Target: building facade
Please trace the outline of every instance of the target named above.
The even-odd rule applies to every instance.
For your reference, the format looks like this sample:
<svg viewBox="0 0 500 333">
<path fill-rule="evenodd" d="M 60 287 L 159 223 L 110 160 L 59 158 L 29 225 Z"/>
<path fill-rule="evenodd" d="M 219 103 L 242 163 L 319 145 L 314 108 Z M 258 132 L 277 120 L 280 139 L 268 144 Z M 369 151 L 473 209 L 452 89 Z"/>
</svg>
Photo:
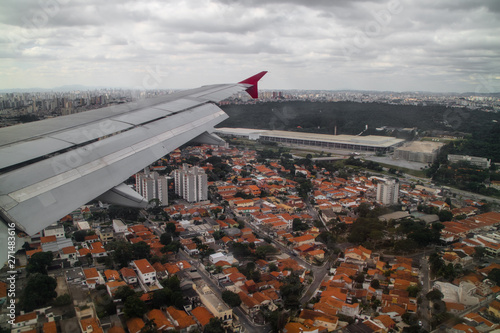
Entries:
<svg viewBox="0 0 500 333">
<path fill-rule="evenodd" d="M 392 205 L 398 203 L 399 189 L 399 182 L 392 180 L 386 180 L 385 182 L 381 182 L 377 184 L 377 193 L 376 198 L 377 202 L 381 203 L 385 205 Z"/>
<path fill-rule="evenodd" d="M 158 199 L 163 206 L 168 205 L 168 182 L 167 177 L 161 176 L 156 172 L 150 172 L 149 169 L 145 169 L 144 172 L 136 174 L 136 191 L 141 195 L 148 201 L 154 199 Z"/>
<path fill-rule="evenodd" d="M 208 183 L 207 176 L 203 169 L 199 167 L 194 167 L 190 168 L 185 164 L 183 164 L 182 168 L 174 171 L 175 193 L 177 194 L 189 202 L 196 202 L 203 201 L 208 199 Z"/>
<path fill-rule="evenodd" d="M 491 164 L 491 160 L 490 160 L 486 158 L 471 156 L 463 155 L 457 155 L 449 154 L 447 158 L 451 163 L 465 162 L 470 163 L 470 164 L 481 168 L 486 169 L 490 168 Z"/>
</svg>

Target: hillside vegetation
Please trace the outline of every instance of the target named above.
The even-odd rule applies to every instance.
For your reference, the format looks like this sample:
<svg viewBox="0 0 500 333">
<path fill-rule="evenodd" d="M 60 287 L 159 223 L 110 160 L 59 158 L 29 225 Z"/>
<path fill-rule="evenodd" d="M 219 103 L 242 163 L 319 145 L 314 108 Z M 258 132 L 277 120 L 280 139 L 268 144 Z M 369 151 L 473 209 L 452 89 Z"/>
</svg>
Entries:
<svg viewBox="0 0 500 333">
<path fill-rule="evenodd" d="M 385 126 L 399 128 L 417 127 L 420 131 L 445 131 L 470 133 L 484 129 L 493 125 L 492 121 L 499 119 L 498 114 L 460 109 L 454 109 L 443 106 L 419 106 L 393 105 L 378 103 L 332 102 L 310 102 L 295 101 L 291 102 L 272 102 L 243 105 L 227 105 L 221 106 L 230 117 L 219 125 L 219 127 L 235 127 L 282 130 L 291 130 L 329 134 L 333 134 L 337 125 L 337 134 L 360 134 L 365 128 L 365 124 L 370 128 L 363 134 L 391 134 L 386 132 L 376 131 L 375 128 Z"/>
</svg>

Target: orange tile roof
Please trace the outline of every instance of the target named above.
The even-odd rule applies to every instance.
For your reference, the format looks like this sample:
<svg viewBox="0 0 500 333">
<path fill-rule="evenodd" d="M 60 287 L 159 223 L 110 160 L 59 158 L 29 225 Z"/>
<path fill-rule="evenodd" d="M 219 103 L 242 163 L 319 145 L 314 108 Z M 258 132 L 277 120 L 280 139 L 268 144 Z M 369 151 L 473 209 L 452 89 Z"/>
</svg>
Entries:
<svg viewBox="0 0 500 333">
<path fill-rule="evenodd" d="M 168 328 L 174 328 L 174 327 L 171 322 L 170 322 L 162 311 L 158 309 L 154 309 L 150 311 L 146 314 L 146 315 L 149 320 L 154 320 L 155 324 L 156 324 L 158 329 L 165 330 Z"/>
<path fill-rule="evenodd" d="M 495 325 L 495 324 L 486 319 L 477 313 L 470 313 L 464 316 L 464 317 L 469 319 L 478 323 L 484 323 L 486 326 L 491 327 Z"/>
<path fill-rule="evenodd" d="M 400 315 L 402 315 L 407 311 L 401 307 L 397 305 L 391 304 L 391 305 L 384 307 L 381 312 L 386 313 L 395 312 L 399 314 Z"/>
<path fill-rule="evenodd" d="M 0 281 L 0 299 L 3 298 L 7 297 L 7 284 L 4 282 Z"/>
<path fill-rule="evenodd" d="M 453 330 L 456 331 L 461 331 L 467 333 L 479 333 L 479 331 L 475 328 L 471 326 L 464 324 L 458 324 L 454 326 L 453 325 Z"/>
<path fill-rule="evenodd" d="M 133 269 L 127 267 L 123 267 L 120 271 L 120 272 L 124 278 L 129 277 L 137 277 L 137 275 Z"/>
<path fill-rule="evenodd" d="M 49 243 L 52 242 L 56 242 L 57 240 L 56 236 L 55 235 L 51 235 L 51 236 L 42 237 L 40 238 L 41 244 Z"/>
<path fill-rule="evenodd" d="M 390 328 L 394 326 L 395 324 L 394 320 L 392 320 L 390 316 L 386 315 L 380 315 L 378 316 L 373 319 L 378 320 L 387 328 Z"/>
<path fill-rule="evenodd" d="M 122 286 L 127 286 L 127 284 L 123 281 L 118 281 L 114 280 L 116 281 L 107 282 L 106 285 L 110 290 L 112 294 L 113 296 L 114 294 L 116 289 Z"/>
<path fill-rule="evenodd" d="M 97 254 L 106 252 L 106 251 L 102 243 L 100 242 L 95 242 L 90 245 L 91 247 L 91 253 L 93 254 Z"/>
<path fill-rule="evenodd" d="M 172 318 L 176 321 L 178 325 L 175 327 L 178 329 L 183 329 L 188 327 L 192 325 L 196 325 L 196 323 L 192 317 L 188 315 L 183 311 L 178 310 L 172 306 L 171 306 L 167 308 L 167 311 Z"/>
<path fill-rule="evenodd" d="M 167 271 L 169 275 L 172 275 L 177 273 L 181 270 L 179 268 L 176 264 L 170 263 L 166 263 L 165 262 L 164 267 Z"/>
<path fill-rule="evenodd" d="M 220 260 L 216 262 L 215 265 L 215 266 L 219 267 L 230 266 L 232 265 L 228 262 L 223 260 Z"/>
<path fill-rule="evenodd" d="M 70 246 L 62 248 L 63 255 L 64 254 L 69 254 L 76 253 L 77 251 L 75 247 L 76 246 Z"/>
<path fill-rule="evenodd" d="M 268 289 L 266 289 L 260 292 L 263 294 L 268 297 L 273 301 L 275 301 L 279 299 L 279 296 L 276 290 L 272 288 Z"/>
<path fill-rule="evenodd" d="M 237 267 L 231 267 L 223 269 L 223 274 L 228 275 L 235 273 L 239 273 L 239 271 Z"/>
<path fill-rule="evenodd" d="M 31 257 L 36 253 L 43 252 L 42 249 L 33 249 L 35 250 L 30 250 L 26 251 L 26 253 L 27 257 Z"/>
<path fill-rule="evenodd" d="M 91 253 L 89 249 L 85 248 L 82 248 L 78 250 L 79 256 L 85 256 L 90 253 Z"/>
<path fill-rule="evenodd" d="M 103 333 L 103 330 L 98 322 L 95 318 L 89 318 L 85 319 L 82 319 L 80 322 L 82 327 L 86 329 L 89 326 L 93 327 L 92 328 L 92 332 L 95 333 Z"/>
<path fill-rule="evenodd" d="M 86 279 L 94 279 L 99 277 L 99 276 L 98 272 L 96 268 L 87 268 L 83 270 L 86 277 Z"/>
<path fill-rule="evenodd" d="M 149 262 L 147 259 L 141 259 L 133 261 L 135 266 L 136 266 L 138 270 L 142 272 L 142 274 L 152 273 L 156 271 L 154 269 L 153 267 Z"/>
<path fill-rule="evenodd" d="M 57 333 L 57 329 L 56 322 L 54 321 L 50 321 L 52 322 L 48 322 L 44 323 L 43 328 L 43 333 Z"/>
<path fill-rule="evenodd" d="M 152 300 L 153 298 L 153 292 L 149 292 L 147 293 L 143 293 L 140 297 L 140 298 L 143 302 L 147 302 Z"/>
<path fill-rule="evenodd" d="M 463 311 L 465 309 L 465 305 L 460 303 L 445 302 L 446 304 L 447 311 L 455 310 L 458 311 Z"/>
<path fill-rule="evenodd" d="M 205 307 L 201 306 L 194 308 L 191 312 L 201 325 L 203 327 L 208 324 L 211 318 L 215 318 L 213 314 L 206 309 Z"/>
<path fill-rule="evenodd" d="M 140 332 L 145 325 L 144 321 L 141 318 L 135 317 L 128 320 L 127 320 L 126 324 L 128 329 L 130 333 L 135 333 Z"/>
<path fill-rule="evenodd" d="M 99 239 L 98 235 L 96 234 L 92 235 L 89 235 L 84 237 L 85 242 L 86 241 L 95 240 Z"/>
<path fill-rule="evenodd" d="M 36 312 L 31 312 L 23 315 L 19 315 L 15 317 L 14 323 L 19 323 L 36 319 L 37 317 L 37 316 Z"/>
<path fill-rule="evenodd" d="M 120 280 L 120 276 L 118 271 L 109 269 L 104 271 L 104 274 L 106 278 L 106 280 Z"/>
</svg>

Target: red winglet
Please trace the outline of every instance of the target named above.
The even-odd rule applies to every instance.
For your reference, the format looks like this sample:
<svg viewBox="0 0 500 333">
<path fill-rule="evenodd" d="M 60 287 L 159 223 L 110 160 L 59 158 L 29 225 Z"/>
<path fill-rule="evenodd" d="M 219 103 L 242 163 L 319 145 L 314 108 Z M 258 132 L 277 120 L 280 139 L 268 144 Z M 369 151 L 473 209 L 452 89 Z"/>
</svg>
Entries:
<svg viewBox="0 0 500 333">
<path fill-rule="evenodd" d="M 253 98 L 258 98 L 258 88 L 257 84 L 260 79 L 267 73 L 267 71 L 263 71 L 259 73 L 240 82 L 238 83 L 247 84 L 251 84 L 252 86 L 246 89 L 247 93 Z"/>
</svg>

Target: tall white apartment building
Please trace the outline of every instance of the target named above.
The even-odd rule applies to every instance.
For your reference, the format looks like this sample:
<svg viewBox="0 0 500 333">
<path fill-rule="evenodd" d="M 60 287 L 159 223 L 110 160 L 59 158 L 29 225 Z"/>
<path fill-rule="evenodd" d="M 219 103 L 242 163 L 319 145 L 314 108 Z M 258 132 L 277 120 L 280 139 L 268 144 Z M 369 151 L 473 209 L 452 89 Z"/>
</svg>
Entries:
<svg viewBox="0 0 500 333">
<path fill-rule="evenodd" d="M 175 193 L 177 194 L 189 202 L 196 202 L 203 201 L 208 199 L 208 185 L 207 176 L 203 169 L 199 167 L 194 167 L 190 168 L 185 164 L 183 164 L 182 168 L 174 171 Z"/>
<path fill-rule="evenodd" d="M 136 174 L 136 191 L 144 197 L 148 201 L 153 199 L 157 199 L 160 201 L 160 205 L 168 205 L 168 181 L 166 176 L 161 176 L 156 172 L 151 172 L 147 169 L 144 169 L 144 172 Z"/>
<path fill-rule="evenodd" d="M 395 180 L 391 179 L 389 180 L 385 180 L 385 182 L 379 182 L 377 185 L 377 193 L 376 200 L 381 203 L 385 205 L 392 205 L 398 203 L 399 189 L 399 183 Z"/>
</svg>

